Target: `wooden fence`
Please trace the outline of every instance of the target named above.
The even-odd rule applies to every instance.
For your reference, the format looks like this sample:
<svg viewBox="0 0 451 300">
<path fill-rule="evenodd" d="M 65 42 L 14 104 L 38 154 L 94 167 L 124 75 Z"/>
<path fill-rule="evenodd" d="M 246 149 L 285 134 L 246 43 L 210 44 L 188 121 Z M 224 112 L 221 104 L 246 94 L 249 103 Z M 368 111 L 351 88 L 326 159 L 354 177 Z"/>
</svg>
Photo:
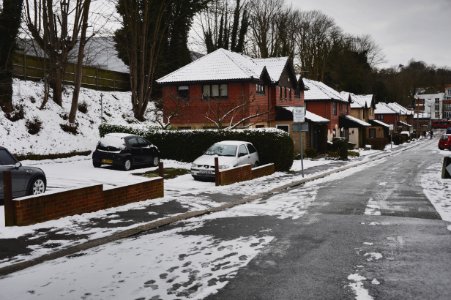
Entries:
<svg viewBox="0 0 451 300">
<path fill-rule="evenodd" d="M 83 69 L 82 86 L 88 88 L 99 90 L 113 91 L 129 91 L 130 87 L 129 74 L 107 70 L 89 66 L 84 66 Z M 13 60 L 13 75 L 17 77 L 29 80 L 42 80 L 47 74 L 46 70 L 47 60 L 48 59 L 27 55 L 22 52 L 15 52 Z M 76 64 L 68 63 L 64 79 L 64 83 L 69 84 L 74 84 Z"/>
</svg>

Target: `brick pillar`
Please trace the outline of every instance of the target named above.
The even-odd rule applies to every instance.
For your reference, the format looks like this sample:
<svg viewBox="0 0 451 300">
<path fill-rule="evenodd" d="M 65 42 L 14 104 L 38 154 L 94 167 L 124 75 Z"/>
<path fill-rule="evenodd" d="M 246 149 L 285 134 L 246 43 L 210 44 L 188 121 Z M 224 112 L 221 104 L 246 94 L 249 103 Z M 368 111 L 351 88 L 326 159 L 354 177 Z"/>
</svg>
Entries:
<svg viewBox="0 0 451 300">
<path fill-rule="evenodd" d="M 4 200 L 5 218 L 5 226 L 14 226 L 15 224 L 15 208 L 14 204 L 12 200 L 12 188 L 11 171 L 4 171 L 2 175 L 3 177 Z"/>
</svg>

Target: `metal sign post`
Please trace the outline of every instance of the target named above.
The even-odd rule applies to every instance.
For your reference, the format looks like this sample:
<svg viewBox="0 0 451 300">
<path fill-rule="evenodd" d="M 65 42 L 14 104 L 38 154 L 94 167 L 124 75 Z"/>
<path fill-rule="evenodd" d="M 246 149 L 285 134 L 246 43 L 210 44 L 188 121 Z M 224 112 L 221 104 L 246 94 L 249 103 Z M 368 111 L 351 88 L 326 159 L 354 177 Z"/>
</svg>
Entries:
<svg viewBox="0 0 451 300">
<path fill-rule="evenodd" d="M 299 131 L 300 136 L 301 156 L 301 165 L 302 177 L 304 178 L 303 152 L 304 152 L 303 148 L 302 131 L 305 131 L 304 127 L 305 117 L 306 112 L 305 107 L 295 107 L 293 110 L 293 131 Z M 308 132 L 308 128 L 307 126 L 307 130 Z"/>
<path fill-rule="evenodd" d="M 392 141 L 393 131 L 394 127 L 393 124 L 390 124 L 389 127 L 390 137 L 391 147 L 391 151 L 393 148 L 393 139 Z"/>
</svg>

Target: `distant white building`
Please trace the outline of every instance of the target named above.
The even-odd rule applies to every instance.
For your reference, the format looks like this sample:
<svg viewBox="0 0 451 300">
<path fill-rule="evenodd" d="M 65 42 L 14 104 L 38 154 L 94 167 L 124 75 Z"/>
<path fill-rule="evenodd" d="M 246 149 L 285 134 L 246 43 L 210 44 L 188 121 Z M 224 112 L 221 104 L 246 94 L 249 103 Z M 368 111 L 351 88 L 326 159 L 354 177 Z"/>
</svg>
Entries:
<svg viewBox="0 0 451 300">
<path fill-rule="evenodd" d="M 419 112 L 429 115 L 433 119 L 451 118 L 451 116 L 445 117 L 443 113 L 443 101 L 445 98 L 445 93 L 438 93 L 436 94 L 419 94 L 415 95 L 416 101 L 421 101 L 423 105 L 419 104 L 415 106 L 420 107 L 425 108 Z M 451 88 L 450 90 L 450 100 L 451 98 Z"/>
</svg>

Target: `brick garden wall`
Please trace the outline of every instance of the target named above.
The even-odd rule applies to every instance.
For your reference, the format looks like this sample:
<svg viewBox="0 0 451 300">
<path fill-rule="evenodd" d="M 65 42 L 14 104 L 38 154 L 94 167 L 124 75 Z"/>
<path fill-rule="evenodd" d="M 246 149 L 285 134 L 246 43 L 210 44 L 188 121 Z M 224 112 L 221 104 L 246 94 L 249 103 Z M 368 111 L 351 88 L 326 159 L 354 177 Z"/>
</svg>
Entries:
<svg viewBox="0 0 451 300">
<path fill-rule="evenodd" d="M 162 197 L 164 196 L 164 185 L 163 178 L 157 178 L 148 181 L 128 186 L 126 186 L 103 191 L 103 185 L 98 185 L 46 195 L 26 197 L 13 200 L 13 205 L 11 211 L 5 210 L 5 219 L 7 214 L 13 214 L 14 224 L 6 224 L 11 225 L 21 226 L 33 224 L 72 215 L 87 213 L 140 201 Z"/>
<path fill-rule="evenodd" d="M 273 174 L 275 172 L 275 168 L 274 164 L 269 164 L 254 168 L 249 165 L 245 165 L 230 169 L 219 171 L 216 176 L 218 176 L 217 185 L 227 185 L 232 184 L 238 182 L 250 180 L 257 178 Z"/>
</svg>

